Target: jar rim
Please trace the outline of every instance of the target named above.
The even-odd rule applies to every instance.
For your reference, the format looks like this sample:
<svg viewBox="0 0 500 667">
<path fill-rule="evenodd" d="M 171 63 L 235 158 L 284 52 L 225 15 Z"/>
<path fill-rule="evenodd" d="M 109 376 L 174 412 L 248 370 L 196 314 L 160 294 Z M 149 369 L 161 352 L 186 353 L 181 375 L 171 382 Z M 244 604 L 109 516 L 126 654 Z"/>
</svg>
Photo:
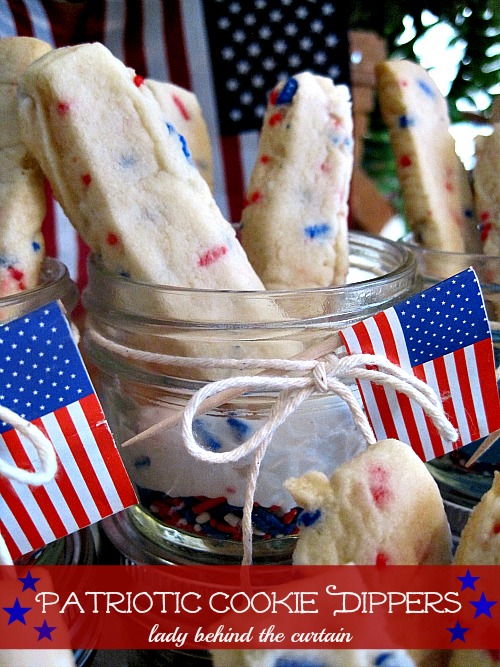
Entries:
<svg viewBox="0 0 500 667">
<path fill-rule="evenodd" d="M 457 260 L 467 258 L 472 263 L 480 263 L 488 261 L 496 261 L 500 262 L 500 255 L 493 255 L 481 253 L 475 253 L 448 251 L 439 249 L 428 248 L 420 245 L 414 237 L 413 232 L 409 232 L 400 238 L 400 242 L 412 252 L 420 255 L 451 260 L 455 259 Z"/>
<path fill-rule="evenodd" d="M 266 296 L 266 298 L 283 298 L 293 295 L 300 295 L 307 296 L 307 294 L 324 295 L 339 293 L 348 287 L 350 291 L 357 288 L 364 289 L 375 283 L 378 287 L 394 279 L 400 279 L 416 272 L 416 260 L 412 251 L 406 244 L 383 237 L 356 230 L 348 232 L 349 244 L 365 250 L 389 251 L 398 255 L 398 261 L 396 266 L 385 273 L 361 280 L 342 284 L 322 287 L 308 287 L 297 289 L 271 290 L 235 290 L 227 289 L 215 290 L 207 288 L 192 288 L 150 283 L 114 273 L 106 268 L 97 254 L 91 253 L 88 260 L 89 278 L 95 272 L 116 286 L 130 284 L 138 287 L 153 288 L 160 293 L 195 294 L 226 294 L 231 296 L 252 297 Z"/>
</svg>

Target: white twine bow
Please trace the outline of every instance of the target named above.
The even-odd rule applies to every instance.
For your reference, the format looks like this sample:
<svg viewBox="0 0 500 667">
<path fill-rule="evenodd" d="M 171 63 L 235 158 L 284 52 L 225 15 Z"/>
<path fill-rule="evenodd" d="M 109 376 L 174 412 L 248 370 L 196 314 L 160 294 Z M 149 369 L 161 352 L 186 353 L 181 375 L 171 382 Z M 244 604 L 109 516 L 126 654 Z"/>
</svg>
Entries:
<svg viewBox="0 0 500 667">
<path fill-rule="evenodd" d="M 191 455 L 198 460 L 218 464 L 238 461 L 249 454 L 253 454 L 252 464 L 249 470 L 242 522 L 243 565 L 251 564 L 252 544 L 251 516 L 257 479 L 261 462 L 276 430 L 304 401 L 314 394 L 328 393 L 336 395 L 346 402 L 357 426 L 368 444 L 373 444 L 376 439 L 366 416 L 347 382 L 357 379 L 389 386 L 418 403 L 433 421 L 441 436 L 446 440 L 454 442 L 459 434 L 446 417 L 441 404 L 433 388 L 380 355 L 356 354 L 340 358 L 330 355 L 313 363 L 297 361 L 293 370 L 300 371 L 305 364 L 310 372 L 301 377 L 240 376 L 212 382 L 204 386 L 191 397 L 182 413 L 181 429 L 184 444 Z M 206 449 L 197 442 L 193 432 L 193 422 L 196 416 L 202 412 L 206 401 L 223 393 L 229 389 L 237 391 L 239 395 L 264 391 L 279 392 L 267 419 L 250 438 L 234 449 L 226 452 L 215 452 Z"/>
<path fill-rule="evenodd" d="M 57 460 L 54 448 L 51 442 L 39 428 L 4 406 L 0 406 L 0 420 L 10 424 L 33 444 L 38 455 L 41 466 L 41 470 L 29 471 L 12 465 L 0 458 L 0 476 L 31 486 L 40 486 L 52 480 L 57 472 Z M 0 565 L 12 565 L 13 561 L 4 539 L 0 532 Z"/>
</svg>

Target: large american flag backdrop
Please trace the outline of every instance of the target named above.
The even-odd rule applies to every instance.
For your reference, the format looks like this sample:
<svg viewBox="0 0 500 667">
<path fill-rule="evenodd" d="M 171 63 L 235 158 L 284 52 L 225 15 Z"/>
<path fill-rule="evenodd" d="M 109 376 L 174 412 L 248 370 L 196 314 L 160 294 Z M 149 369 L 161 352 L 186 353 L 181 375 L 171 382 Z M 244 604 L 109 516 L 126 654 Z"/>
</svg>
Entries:
<svg viewBox="0 0 500 667">
<path fill-rule="evenodd" d="M 105 44 L 115 56 L 142 76 L 162 81 L 169 81 L 195 92 L 202 107 L 212 142 L 214 174 L 214 196 L 226 219 L 239 223 L 248 183 L 257 153 L 259 134 L 267 94 L 279 80 L 306 69 L 331 78 L 337 83 L 349 83 L 350 61 L 348 38 L 348 16 L 351 4 L 337 0 L 94 0 L 80 3 L 50 2 L 43 0 L 0 0 L 0 37 L 17 35 L 34 36 L 57 47 L 85 42 L 99 41 Z M 66 219 L 59 205 L 49 198 L 49 212 L 43 229 L 48 255 L 59 257 L 65 263 L 80 289 L 85 285 L 87 248 Z"/>
<path fill-rule="evenodd" d="M 51 441 L 56 452 L 58 467 L 54 480 L 39 487 L 29 486 L 0 476 L 0 531 L 14 559 L 129 506 L 136 503 L 135 494 L 67 322 L 56 301 L 21 318 L 0 327 L 0 404 L 36 425 Z M 33 471 L 39 464 L 33 444 L 8 424 L 0 421 L 0 457 L 10 465 Z"/>
<path fill-rule="evenodd" d="M 454 444 L 444 441 L 431 421 L 419 405 L 413 403 L 404 395 L 388 387 L 364 381 L 358 383 L 365 409 L 378 439 L 396 438 L 409 443 L 424 462 L 493 432 L 500 427 L 500 403 L 496 380 L 492 341 L 487 316 L 479 283 L 473 269 L 468 269 L 340 333 L 349 354 L 362 353 L 382 355 L 428 384 L 441 399 L 444 411 L 450 421 L 458 430 L 460 437 Z"/>
</svg>

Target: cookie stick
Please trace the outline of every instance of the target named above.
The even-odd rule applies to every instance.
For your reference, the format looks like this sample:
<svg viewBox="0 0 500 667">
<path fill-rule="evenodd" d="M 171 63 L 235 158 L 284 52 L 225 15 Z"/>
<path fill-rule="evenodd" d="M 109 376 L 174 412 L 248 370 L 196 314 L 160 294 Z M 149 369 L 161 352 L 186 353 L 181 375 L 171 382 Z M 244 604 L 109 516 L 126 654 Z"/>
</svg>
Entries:
<svg viewBox="0 0 500 667">
<path fill-rule="evenodd" d="M 489 135 L 476 138 L 476 162 L 473 172 L 474 197 L 477 217 L 480 225 L 485 254 L 492 255 L 500 255 L 500 185 L 499 181 L 500 165 L 500 122 L 492 124 L 493 132 Z"/>
<path fill-rule="evenodd" d="M 455 151 L 455 142 L 450 132 L 450 122 L 447 102 L 426 70 L 419 65 L 407 60 L 393 60 L 379 63 L 376 70 L 379 104 L 382 116 L 389 130 L 390 140 L 395 157 L 407 221 L 417 241 L 427 248 L 455 252 L 480 252 L 480 241 L 474 214 L 472 194 L 465 169 Z"/>
<path fill-rule="evenodd" d="M 300 565 L 333 565 L 353 563 L 357 565 L 391 564 L 400 565 L 433 564 L 449 564 L 451 560 L 451 535 L 438 487 L 424 464 L 408 445 L 390 438 L 372 445 L 364 452 L 335 470 L 330 480 L 324 474 L 314 471 L 286 481 L 285 485 L 298 505 L 308 511 L 315 520 L 301 530 L 294 554 L 294 563 Z"/>
<path fill-rule="evenodd" d="M 31 63 L 51 49 L 49 44 L 39 39 L 26 37 L 14 37 L 0 39 L 0 297 L 17 293 L 36 286 L 44 256 L 44 244 L 41 229 L 46 207 L 43 173 L 22 142 L 17 113 L 16 91 L 19 78 Z"/>
<path fill-rule="evenodd" d="M 270 96 L 263 123 L 257 159 L 250 181 L 246 204 L 242 216 L 242 243 L 252 264 L 268 289 L 286 289 L 327 286 L 344 282 L 348 267 L 347 224 L 348 200 L 353 161 L 352 117 L 349 91 L 346 86 L 335 86 L 330 79 L 303 72 L 276 86 Z"/>
<path fill-rule="evenodd" d="M 166 128 L 160 105 L 139 91 L 132 73 L 100 43 L 56 49 L 32 65 L 22 78 L 19 89 L 19 107 L 22 132 L 27 145 L 39 161 L 69 219 L 93 251 L 100 254 L 108 270 L 148 283 L 197 288 L 259 290 L 263 287 L 237 240 L 231 224 L 224 219 L 213 198 L 209 188 L 192 161 L 182 137 L 172 127 Z"/>
</svg>

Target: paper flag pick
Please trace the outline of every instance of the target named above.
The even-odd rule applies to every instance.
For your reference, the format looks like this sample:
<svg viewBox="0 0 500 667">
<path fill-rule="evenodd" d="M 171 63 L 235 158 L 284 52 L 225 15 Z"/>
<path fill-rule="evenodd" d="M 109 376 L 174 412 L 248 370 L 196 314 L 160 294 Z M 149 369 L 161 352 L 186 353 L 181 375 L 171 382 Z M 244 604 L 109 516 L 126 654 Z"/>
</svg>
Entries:
<svg viewBox="0 0 500 667">
<path fill-rule="evenodd" d="M 441 399 L 445 414 L 461 435 L 456 443 L 445 442 L 420 407 L 412 404 L 408 398 L 392 389 L 364 381 L 358 382 L 365 409 L 378 439 L 396 438 L 408 443 L 425 462 L 487 435 L 500 427 L 500 403 L 496 380 L 492 340 L 480 286 L 473 269 L 468 269 L 340 333 L 349 355 L 359 352 L 382 355 L 428 384 Z"/>
<path fill-rule="evenodd" d="M 28 486 L 0 476 L 0 531 L 14 559 L 136 503 L 136 497 L 80 354 L 71 334 L 69 324 L 58 303 L 54 302 L 0 327 L 0 403 L 42 430 L 52 443 L 56 452 L 58 471 L 52 481 L 40 487 Z M 0 421 L 0 457 L 9 464 L 33 471 L 39 464 L 34 446 L 10 425 Z"/>
</svg>

